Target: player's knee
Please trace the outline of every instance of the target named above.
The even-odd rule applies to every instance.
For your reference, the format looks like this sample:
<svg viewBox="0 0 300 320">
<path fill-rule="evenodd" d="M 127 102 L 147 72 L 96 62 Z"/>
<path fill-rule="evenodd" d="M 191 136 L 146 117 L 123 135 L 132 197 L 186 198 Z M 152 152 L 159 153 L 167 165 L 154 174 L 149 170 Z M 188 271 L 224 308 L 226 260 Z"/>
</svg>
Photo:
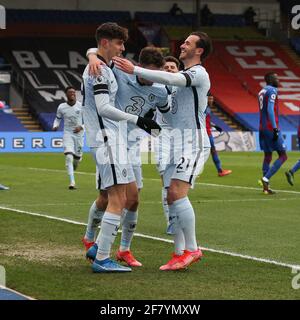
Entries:
<svg viewBox="0 0 300 320">
<path fill-rule="evenodd" d="M 65 164 L 67 168 L 70 164 L 74 163 L 73 162 L 73 155 L 69 154 L 67 154 L 65 160 Z"/>
<path fill-rule="evenodd" d="M 179 199 L 180 195 L 179 190 L 176 188 L 172 188 L 171 186 L 168 190 L 167 195 L 167 201 L 169 205 L 173 203 L 175 201 Z"/>
<path fill-rule="evenodd" d="M 103 211 L 105 211 L 106 208 L 108 204 L 108 198 L 109 197 L 105 196 L 102 195 L 98 197 L 96 201 L 96 204 L 97 208 Z"/>
<path fill-rule="evenodd" d="M 286 153 L 282 153 L 284 154 L 281 154 L 279 158 L 280 158 L 281 162 L 284 163 L 288 158 Z"/>
<path fill-rule="evenodd" d="M 127 209 L 131 211 L 136 211 L 138 207 L 139 203 L 139 200 L 138 193 L 136 194 L 130 195 L 130 197 L 127 197 L 126 206 Z"/>
<path fill-rule="evenodd" d="M 216 153 L 217 153 L 217 152 L 215 147 L 211 147 L 210 151 L 212 155 Z"/>
<path fill-rule="evenodd" d="M 120 194 L 116 197 L 109 197 L 109 204 L 121 211 L 126 207 L 126 205 L 127 199 L 126 194 Z"/>
</svg>

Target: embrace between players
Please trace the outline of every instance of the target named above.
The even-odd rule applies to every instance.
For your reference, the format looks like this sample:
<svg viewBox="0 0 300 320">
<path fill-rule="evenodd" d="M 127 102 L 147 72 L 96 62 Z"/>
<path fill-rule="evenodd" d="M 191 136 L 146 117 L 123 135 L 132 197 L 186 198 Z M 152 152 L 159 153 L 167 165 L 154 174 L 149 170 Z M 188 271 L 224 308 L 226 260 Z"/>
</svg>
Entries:
<svg viewBox="0 0 300 320">
<path fill-rule="evenodd" d="M 135 258 L 130 248 L 138 217 L 139 191 L 142 187 L 142 180 L 139 139 L 133 139 L 131 133 L 137 126 L 156 137 L 161 129 L 161 135 L 169 135 L 171 130 L 173 135 L 168 144 L 168 153 L 161 149 L 162 164 L 159 170 L 162 177 L 163 186 L 167 194 L 168 219 L 174 235 L 174 252 L 170 260 L 159 269 L 165 271 L 183 269 L 200 260 L 203 254 L 197 244 L 195 228 L 195 214 L 188 197 L 188 192 L 203 169 L 210 152 L 210 145 L 205 126 L 205 112 L 207 105 L 207 96 L 210 86 L 209 76 L 201 64 L 211 51 L 211 41 L 205 33 L 195 31 L 185 40 L 181 47 L 180 59 L 185 70 L 178 72 L 178 65 L 173 61 L 176 66 L 174 72 L 161 71 L 165 62 L 160 52 L 154 48 L 146 48 L 142 50 L 139 59 L 139 66 L 134 66 L 130 61 L 120 58 L 127 38 L 127 30 L 114 23 L 103 23 L 96 32 L 97 49 L 89 49 L 88 54 L 90 61 L 83 74 L 83 97 L 82 110 L 87 142 L 96 164 L 97 187 L 100 194 L 90 208 L 87 229 L 83 241 L 87 250 L 86 255 L 92 262 L 92 270 L 97 273 L 108 272 L 130 272 L 132 267 L 139 267 L 143 265 Z M 121 242 L 115 260 L 111 258 L 111 248 L 121 224 L 122 228 Z M 151 118 L 155 110 L 160 116 L 160 126 Z M 97 227 L 101 225 L 100 233 L 96 235 Z M 124 135 L 122 130 L 128 130 Z M 126 266 L 116 261 L 124 262 Z M 121 124 L 125 119 L 126 125 Z"/>
</svg>

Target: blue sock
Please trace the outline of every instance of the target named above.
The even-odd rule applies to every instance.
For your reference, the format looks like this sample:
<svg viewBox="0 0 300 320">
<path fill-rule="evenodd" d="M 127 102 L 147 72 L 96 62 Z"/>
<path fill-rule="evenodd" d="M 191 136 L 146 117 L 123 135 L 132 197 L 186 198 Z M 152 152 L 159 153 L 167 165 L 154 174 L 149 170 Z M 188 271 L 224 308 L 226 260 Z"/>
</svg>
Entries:
<svg viewBox="0 0 300 320">
<path fill-rule="evenodd" d="M 265 176 L 269 170 L 270 168 L 270 164 L 272 160 L 272 153 L 270 154 L 265 154 L 263 162 L 262 170 L 263 172 L 263 176 Z"/>
<path fill-rule="evenodd" d="M 300 165 L 300 160 L 299 160 L 290 171 L 294 174 L 298 169 L 299 171 Z"/>
<path fill-rule="evenodd" d="M 218 156 L 218 155 L 217 151 L 213 151 L 211 152 L 213 160 L 213 161 L 219 173 L 220 172 L 222 171 L 221 165 L 221 162 Z"/>
<path fill-rule="evenodd" d="M 184 235 L 185 245 L 185 249 L 189 250 L 190 251 L 194 251 L 198 249 L 197 245 L 195 227 L 195 214 L 192 206 L 187 196 L 183 198 L 173 202 L 173 206 L 175 207 L 176 213 L 178 219 L 178 223 L 179 229 L 181 229 Z"/>
<path fill-rule="evenodd" d="M 282 156 L 280 156 L 273 164 L 266 174 L 263 176 L 266 177 L 268 179 L 269 179 L 279 170 L 282 165 L 287 159 L 286 155 Z"/>
</svg>

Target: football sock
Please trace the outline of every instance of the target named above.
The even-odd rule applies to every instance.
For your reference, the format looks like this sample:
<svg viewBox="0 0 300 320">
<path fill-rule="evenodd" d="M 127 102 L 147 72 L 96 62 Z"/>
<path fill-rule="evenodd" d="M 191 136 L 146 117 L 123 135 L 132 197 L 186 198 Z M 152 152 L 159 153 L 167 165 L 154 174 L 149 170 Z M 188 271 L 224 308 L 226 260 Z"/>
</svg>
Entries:
<svg viewBox="0 0 300 320">
<path fill-rule="evenodd" d="M 68 175 L 69 175 L 70 183 L 71 184 L 75 184 L 74 172 L 73 165 L 73 155 L 69 154 L 67 154 L 65 159 L 65 163 Z"/>
<path fill-rule="evenodd" d="M 167 201 L 167 189 L 163 187 L 162 190 L 162 202 L 164 214 L 166 219 L 167 223 L 169 223 L 169 207 Z"/>
<path fill-rule="evenodd" d="M 280 157 L 276 160 L 268 171 L 265 175 L 266 178 L 269 179 L 279 170 L 282 165 L 287 159 L 287 158 L 286 154 L 282 154 L 284 155 L 280 155 Z"/>
<path fill-rule="evenodd" d="M 175 203 L 176 201 L 171 205 L 169 205 L 169 222 L 170 226 L 171 224 L 173 225 L 174 235 L 174 250 L 175 254 L 180 255 L 182 255 L 185 248 L 185 240 L 183 231 L 180 227 L 178 221 L 177 213 L 176 211 L 177 207 Z"/>
<path fill-rule="evenodd" d="M 131 242 L 136 228 L 137 221 L 138 215 L 138 211 L 133 211 L 127 210 L 127 211 L 124 218 L 122 228 L 122 233 L 120 247 L 120 251 L 126 251 L 130 249 Z"/>
<path fill-rule="evenodd" d="M 97 208 L 96 203 L 96 201 L 95 200 L 89 210 L 88 224 L 87 225 L 85 237 L 88 241 L 94 241 L 95 239 L 96 232 L 98 227 L 101 223 L 102 218 L 105 212 Z"/>
<path fill-rule="evenodd" d="M 221 163 L 220 158 L 219 160 L 218 154 L 216 150 L 212 150 L 214 151 L 211 151 L 211 156 L 212 154 L 213 161 L 216 167 L 218 172 L 222 172 Z"/>
<path fill-rule="evenodd" d="M 74 157 L 73 164 L 73 168 L 75 172 L 79 164 L 80 160 L 81 159 L 75 159 Z"/>
<path fill-rule="evenodd" d="M 120 224 L 120 215 L 114 214 L 107 211 L 106 211 L 103 216 L 102 220 L 101 229 L 98 235 L 96 242 L 98 246 L 98 249 L 96 259 L 101 261 L 109 257 L 110 255 L 111 247 L 115 240 Z"/>
<path fill-rule="evenodd" d="M 272 154 L 265 154 L 263 162 L 262 170 L 263 172 L 263 176 L 265 176 L 269 170 L 271 161 L 272 161 Z"/>
<path fill-rule="evenodd" d="M 300 160 L 299 160 L 290 171 L 294 174 L 298 169 L 299 171 L 300 165 Z"/>
<path fill-rule="evenodd" d="M 178 218 L 178 222 L 179 228 L 183 231 L 185 243 L 185 249 L 190 250 L 188 251 L 193 251 L 197 250 L 196 234 L 195 229 L 195 215 L 194 210 L 190 202 L 188 196 L 183 198 L 175 201 L 173 204 L 176 208 L 176 213 Z"/>
<path fill-rule="evenodd" d="M 122 227 L 125 218 L 126 216 L 126 212 L 127 214 L 128 209 L 124 208 L 121 215 L 120 224 Z"/>
</svg>

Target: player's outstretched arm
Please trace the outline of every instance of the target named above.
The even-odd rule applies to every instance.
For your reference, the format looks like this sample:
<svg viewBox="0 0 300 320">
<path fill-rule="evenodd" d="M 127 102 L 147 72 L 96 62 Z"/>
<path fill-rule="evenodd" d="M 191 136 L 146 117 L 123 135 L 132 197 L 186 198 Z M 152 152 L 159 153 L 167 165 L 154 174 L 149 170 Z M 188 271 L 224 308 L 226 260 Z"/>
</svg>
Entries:
<svg viewBox="0 0 300 320">
<path fill-rule="evenodd" d="M 117 68 L 129 74 L 134 74 L 143 78 L 154 82 L 163 84 L 167 85 L 180 86 L 187 86 L 187 78 L 181 73 L 171 73 L 163 71 L 150 70 L 133 65 L 129 60 L 118 57 L 114 57 L 113 60 Z"/>
</svg>

